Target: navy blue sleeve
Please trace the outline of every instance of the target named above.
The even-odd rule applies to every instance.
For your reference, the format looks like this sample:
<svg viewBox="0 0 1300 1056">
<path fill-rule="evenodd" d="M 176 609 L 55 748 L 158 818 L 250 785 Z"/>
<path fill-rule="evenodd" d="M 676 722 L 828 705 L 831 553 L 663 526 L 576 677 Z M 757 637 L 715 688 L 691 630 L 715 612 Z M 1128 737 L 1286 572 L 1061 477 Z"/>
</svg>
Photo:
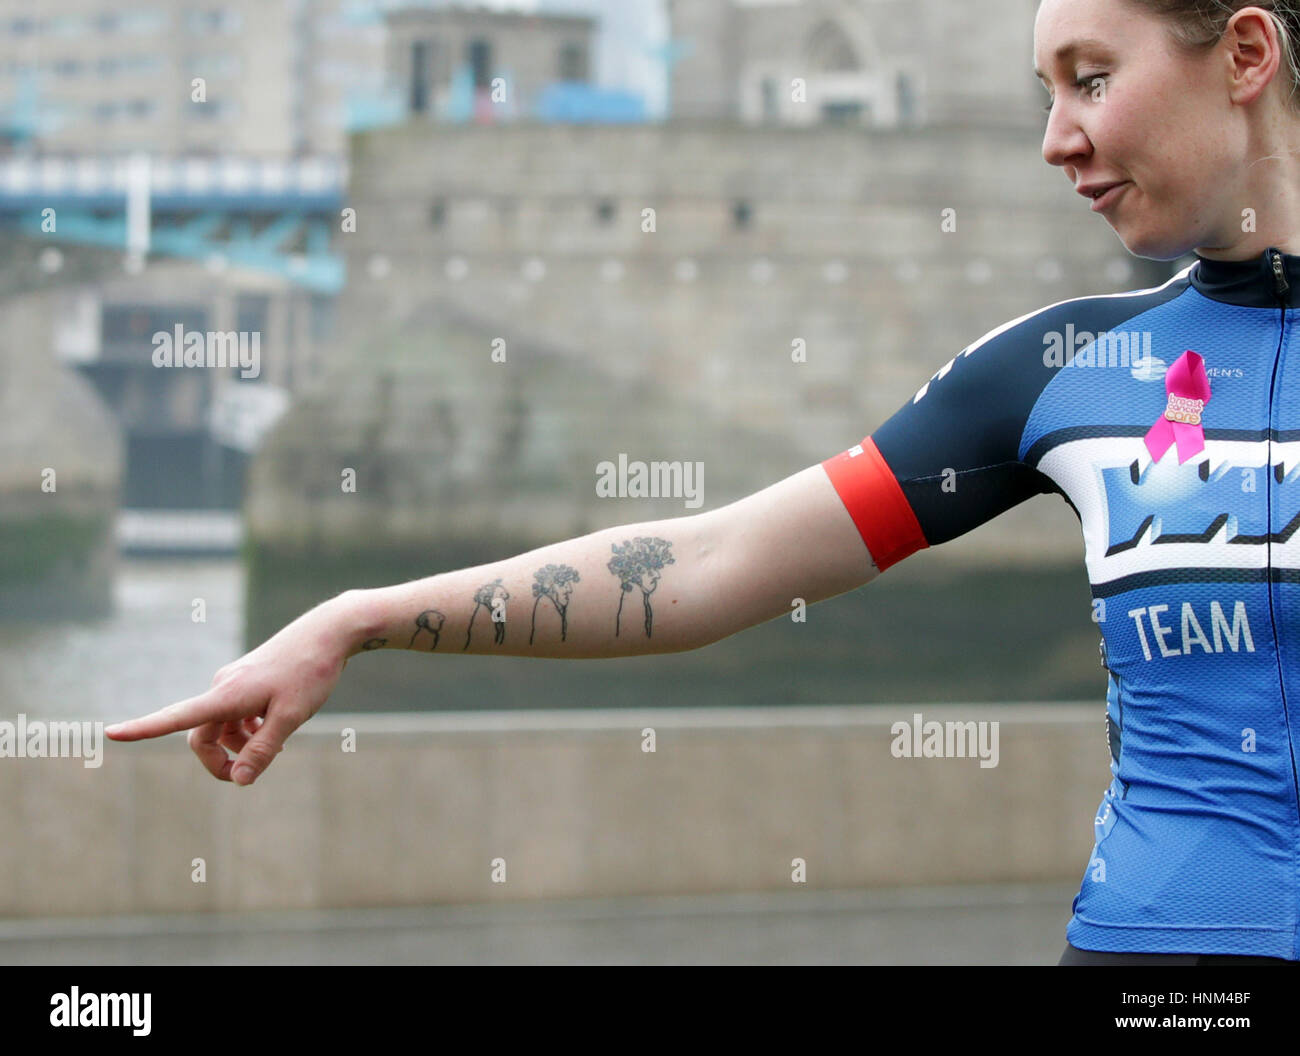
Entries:
<svg viewBox="0 0 1300 1056">
<path fill-rule="evenodd" d="M 902 407 L 859 443 L 822 463 L 881 569 L 922 548 L 946 542 L 970 531 L 1037 494 L 1056 493 L 1079 514 L 1060 485 L 1038 469 L 1032 451 L 1020 452 L 1030 418 L 1049 383 L 1081 353 L 1087 362 L 1095 352 L 1096 337 L 1183 294 L 1188 285 L 1185 272 L 1157 288 L 1061 301 L 1007 322 L 966 347 L 934 373 Z"/>
<path fill-rule="evenodd" d="M 1064 306 L 1042 310 L 1005 324 L 964 349 L 922 385 L 917 394 L 870 435 L 897 480 L 929 545 L 937 545 L 970 531 L 1034 495 L 1059 490 L 1051 479 L 1021 461 L 1018 448 L 1032 407 L 1058 367 L 1046 366 L 1044 333 L 1062 325 Z"/>
</svg>

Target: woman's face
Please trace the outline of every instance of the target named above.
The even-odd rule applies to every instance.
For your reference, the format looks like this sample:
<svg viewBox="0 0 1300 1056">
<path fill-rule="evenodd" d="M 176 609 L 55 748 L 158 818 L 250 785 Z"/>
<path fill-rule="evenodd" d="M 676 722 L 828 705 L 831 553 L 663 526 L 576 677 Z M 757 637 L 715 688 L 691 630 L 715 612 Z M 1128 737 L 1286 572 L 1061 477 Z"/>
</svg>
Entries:
<svg viewBox="0 0 1300 1056">
<path fill-rule="evenodd" d="M 1042 0 L 1035 24 L 1035 68 L 1053 100 L 1043 143 L 1043 156 L 1050 164 L 1060 166 L 1077 189 L 1117 186 L 1097 202 L 1082 198 L 1080 205 L 1100 212 L 1134 255 L 1169 261 L 1195 248 L 1229 249 L 1242 239 L 1242 208 L 1262 210 L 1265 203 L 1249 202 L 1241 183 L 1248 129 L 1229 92 L 1232 64 L 1221 47 L 1194 52 L 1179 47 L 1171 36 L 1169 22 L 1119 0 Z"/>
</svg>

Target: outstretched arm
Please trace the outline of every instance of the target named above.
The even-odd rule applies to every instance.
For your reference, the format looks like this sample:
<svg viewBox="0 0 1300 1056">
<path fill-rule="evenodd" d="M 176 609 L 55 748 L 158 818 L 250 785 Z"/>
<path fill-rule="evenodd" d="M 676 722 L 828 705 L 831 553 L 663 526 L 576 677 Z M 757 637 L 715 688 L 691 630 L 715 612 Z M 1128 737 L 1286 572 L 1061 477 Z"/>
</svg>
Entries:
<svg viewBox="0 0 1300 1056">
<path fill-rule="evenodd" d="M 877 573 L 869 554 L 821 465 L 815 465 L 716 511 L 604 529 L 495 562 L 383 588 L 348 591 L 310 610 L 249 653 L 218 671 L 208 692 L 105 730 L 115 740 L 135 740 L 190 729 L 189 744 L 214 776 L 246 785 L 266 768 L 292 732 L 325 703 L 348 659 L 360 652 L 400 647 L 425 652 L 577 658 L 610 657 L 693 650 L 785 613 L 796 596 L 810 604 L 865 584 Z"/>
<path fill-rule="evenodd" d="M 347 628 L 348 654 L 381 648 L 567 658 L 599 658 L 692 650 L 789 611 L 794 596 L 812 603 L 860 585 L 876 574 L 866 549 L 819 465 L 720 509 L 697 515 L 612 527 L 503 560 L 386 588 L 348 592 L 335 601 L 340 625 Z"/>
</svg>

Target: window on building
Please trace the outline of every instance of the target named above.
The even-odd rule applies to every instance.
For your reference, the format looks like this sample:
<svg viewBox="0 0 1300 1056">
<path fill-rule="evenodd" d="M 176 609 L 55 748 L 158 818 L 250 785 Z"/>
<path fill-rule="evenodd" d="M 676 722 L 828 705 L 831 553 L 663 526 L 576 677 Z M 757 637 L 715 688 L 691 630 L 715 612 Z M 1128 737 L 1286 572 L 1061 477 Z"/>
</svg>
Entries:
<svg viewBox="0 0 1300 1056">
<path fill-rule="evenodd" d="M 751 227 L 752 217 L 752 207 L 748 200 L 741 199 L 733 203 L 733 222 L 736 229 L 743 230 Z"/>
<path fill-rule="evenodd" d="M 559 79 L 563 81 L 587 81 L 589 77 L 587 61 L 587 50 L 584 44 L 578 42 L 568 41 L 561 44 L 559 54 L 559 66 L 558 71 Z"/>
<path fill-rule="evenodd" d="M 467 49 L 467 60 L 472 72 L 474 89 L 485 89 L 490 86 L 491 78 L 491 42 L 483 39 L 475 39 L 468 42 Z"/>
<path fill-rule="evenodd" d="M 137 75 L 161 72 L 164 66 L 162 57 L 157 55 L 120 55 L 101 58 L 98 63 L 98 72 L 104 76 L 121 75 Z M 196 69 L 196 73 L 204 72 Z"/>
<path fill-rule="evenodd" d="M 238 102 L 232 99 L 209 99 L 204 102 L 189 101 L 187 105 L 187 112 L 189 117 L 196 120 L 205 121 L 231 120 L 238 116 L 239 109 Z"/>
<path fill-rule="evenodd" d="M 129 117 L 137 119 L 148 119 L 154 117 L 157 111 L 157 104 L 151 99 L 132 99 L 126 105 L 126 112 Z"/>
<path fill-rule="evenodd" d="M 266 337 L 266 330 L 270 312 L 270 297 L 264 294 L 241 292 L 236 295 L 235 302 L 236 330 L 251 334 L 255 332 L 261 334 L 264 342 Z"/>
<path fill-rule="evenodd" d="M 778 93 L 778 84 L 776 78 L 766 77 L 761 81 L 761 96 L 762 116 L 764 121 L 777 121 L 780 116 L 780 107 Z"/>
<path fill-rule="evenodd" d="M 608 199 L 603 199 L 597 204 L 596 211 L 597 221 L 603 225 L 607 225 L 613 221 L 615 214 L 615 206 L 612 200 Z"/>
<path fill-rule="evenodd" d="M 318 342 L 327 340 L 332 336 L 334 327 L 336 299 L 332 296 L 313 293 L 309 295 L 308 328 L 309 335 L 312 340 Z"/>
<path fill-rule="evenodd" d="M 869 109 L 864 103 L 856 100 L 825 102 L 821 107 L 823 120 L 828 124 L 849 125 L 858 125 L 868 123 Z"/>
<path fill-rule="evenodd" d="M 418 40 L 411 43 L 411 62 L 409 108 L 414 113 L 425 113 L 429 108 L 430 43 L 426 40 Z"/>
<path fill-rule="evenodd" d="M 446 219 L 446 203 L 444 198 L 438 198 L 433 201 L 430 210 L 430 222 L 432 227 L 436 228 L 440 228 L 444 226 Z"/>
<path fill-rule="evenodd" d="M 914 79 L 908 72 L 898 72 L 896 79 L 896 89 L 898 118 L 901 125 L 913 125 L 917 123 L 919 117 Z"/>
<path fill-rule="evenodd" d="M 233 9 L 210 9 L 185 13 L 186 25 L 191 33 L 235 33 L 242 27 L 242 13 Z"/>
</svg>

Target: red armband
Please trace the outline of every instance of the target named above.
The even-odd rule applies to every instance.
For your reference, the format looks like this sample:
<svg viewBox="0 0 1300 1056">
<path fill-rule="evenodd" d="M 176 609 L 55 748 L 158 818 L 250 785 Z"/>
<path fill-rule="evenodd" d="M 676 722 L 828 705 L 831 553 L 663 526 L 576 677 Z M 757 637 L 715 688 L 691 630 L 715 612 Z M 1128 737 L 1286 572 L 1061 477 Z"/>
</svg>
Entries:
<svg viewBox="0 0 1300 1056">
<path fill-rule="evenodd" d="M 869 435 L 860 444 L 823 461 L 822 465 L 880 571 L 884 570 L 915 552 L 929 546 L 918 522 L 895 476 Z"/>
</svg>

